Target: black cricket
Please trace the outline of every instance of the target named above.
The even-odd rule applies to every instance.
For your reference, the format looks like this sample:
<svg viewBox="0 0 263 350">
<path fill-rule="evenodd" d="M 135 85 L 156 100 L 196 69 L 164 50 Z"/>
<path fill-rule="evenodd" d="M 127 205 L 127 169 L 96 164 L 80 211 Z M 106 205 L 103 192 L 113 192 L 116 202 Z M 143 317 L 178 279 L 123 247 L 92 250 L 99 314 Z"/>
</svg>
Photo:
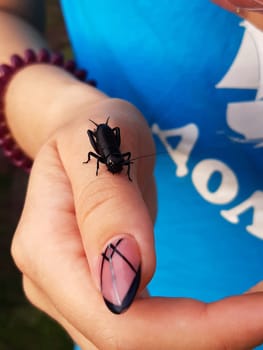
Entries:
<svg viewBox="0 0 263 350">
<path fill-rule="evenodd" d="M 130 160 L 131 152 L 121 153 L 120 148 L 121 140 L 120 129 L 119 127 L 111 128 L 108 124 L 110 117 L 108 117 L 105 123 L 99 124 L 95 123 L 94 121 L 90 120 L 96 127 L 95 131 L 87 130 L 90 142 L 96 153 L 92 152 L 88 152 L 88 160 L 82 163 L 86 164 L 89 162 L 92 156 L 97 159 L 96 177 L 97 175 L 98 177 L 99 163 L 105 164 L 109 172 L 113 174 L 120 173 L 122 172 L 124 166 L 127 166 L 127 175 L 130 181 L 132 181 L 130 174 L 130 166 L 133 162 Z"/>
</svg>

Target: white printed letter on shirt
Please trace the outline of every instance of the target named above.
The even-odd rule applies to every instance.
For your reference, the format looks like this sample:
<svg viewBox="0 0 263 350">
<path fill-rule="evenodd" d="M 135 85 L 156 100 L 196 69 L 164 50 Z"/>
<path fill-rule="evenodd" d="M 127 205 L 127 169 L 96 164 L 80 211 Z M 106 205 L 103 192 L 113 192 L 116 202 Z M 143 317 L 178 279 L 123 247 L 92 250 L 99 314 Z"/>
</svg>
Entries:
<svg viewBox="0 0 263 350">
<path fill-rule="evenodd" d="M 179 178 L 187 175 L 189 171 L 187 167 L 187 163 L 190 157 L 191 152 L 197 140 L 199 132 L 197 126 L 194 124 L 189 124 L 183 127 L 166 130 L 161 130 L 157 124 L 153 124 L 152 128 L 152 132 L 157 135 L 175 164 L 177 165 L 176 174 Z M 168 141 L 168 137 L 177 137 L 178 135 L 181 139 L 179 143 L 176 148 L 172 148 Z"/>
<path fill-rule="evenodd" d="M 230 222 L 236 224 L 239 222 L 239 216 L 246 211 L 251 208 L 253 208 L 253 215 L 252 224 L 246 227 L 247 231 L 252 234 L 261 239 L 263 239 L 263 191 L 255 191 L 248 199 L 241 203 L 237 206 L 229 210 L 222 210 L 221 215 Z"/>
<path fill-rule="evenodd" d="M 214 204 L 224 204 L 228 203 L 234 199 L 238 192 L 238 182 L 236 177 L 232 170 L 228 167 L 222 162 L 218 160 L 212 159 L 206 159 L 197 164 L 194 169 L 192 175 L 192 180 L 194 185 L 196 189 L 205 200 Z M 221 182 L 216 191 L 210 191 L 208 185 L 211 178 L 216 172 L 221 174 Z"/>
</svg>

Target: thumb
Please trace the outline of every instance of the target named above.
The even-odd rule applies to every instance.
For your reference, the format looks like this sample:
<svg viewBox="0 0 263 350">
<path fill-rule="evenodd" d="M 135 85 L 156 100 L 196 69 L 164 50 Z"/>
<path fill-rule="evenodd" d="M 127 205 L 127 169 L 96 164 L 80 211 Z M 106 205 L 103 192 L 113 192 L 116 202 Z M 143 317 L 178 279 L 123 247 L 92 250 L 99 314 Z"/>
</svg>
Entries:
<svg viewBox="0 0 263 350">
<path fill-rule="evenodd" d="M 117 174 L 112 174 L 107 168 L 105 164 L 99 164 L 98 176 L 96 176 L 97 159 L 92 159 L 86 164 L 82 164 L 86 159 L 88 152 L 99 153 L 92 146 L 86 133 L 87 129 L 94 130 L 94 125 L 86 117 L 75 122 L 66 128 L 58 139 L 58 150 L 72 186 L 75 203 L 76 215 L 84 247 L 92 276 L 95 284 L 100 291 L 107 306 L 113 312 L 119 314 L 129 307 L 139 291 L 143 290 L 151 278 L 155 268 L 155 260 L 152 219 L 150 213 L 155 205 L 154 197 L 155 189 L 152 175 L 153 161 L 149 161 L 147 165 L 137 162 L 131 165 L 131 182 L 128 177 L 125 170 Z M 140 116 L 133 116 L 123 119 L 116 109 L 108 124 L 111 129 L 119 127 L 122 138 L 120 152 L 125 153 L 129 151 L 132 155 L 140 156 L 140 149 L 139 145 L 144 144 L 144 152 L 152 153 L 152 143 L 150 133 L 146 124 Z M 105 112 L 103 116 L 97 115 L 90 118 L 99 125 L 106 122 Z"/>
<path fill-rule="evenodd" d="M 250 294 L 259 292 L 263 292 L 263 281 L 258 282 L 256 285 L 255 285 L 250 288 L 250 289 L 245 292 L 245 294 Z"/>
</svg>

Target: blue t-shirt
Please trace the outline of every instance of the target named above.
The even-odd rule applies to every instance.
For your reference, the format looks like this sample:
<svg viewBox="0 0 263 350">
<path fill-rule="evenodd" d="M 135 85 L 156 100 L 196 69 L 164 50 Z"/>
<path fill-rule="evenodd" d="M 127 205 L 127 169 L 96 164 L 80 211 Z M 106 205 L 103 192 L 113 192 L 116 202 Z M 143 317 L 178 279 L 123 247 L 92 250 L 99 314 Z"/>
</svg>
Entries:
<svg viewBox="0 0 263 350">
<path fill-rule="evenodd" d="M 156 176 L 158 185 L 159 207 L 157 222 L 155 228 L 158 265 L 156 273 L 150 285 L 151 293 L 155 295 L 192 297 L 208 301 L 243 292 L 262 279 L 263 253 L 263 69 L 263 33 L 248 23 L 205 0 L 184 1 L 120 0 L 73 1 L 62 0 L 62 6 L 74 52 L 79 65 L 88 69 L 92 78 L 98 80 L 98 87 L 113 97 L 123 98 L 133 103 L 142 111 L 149 122 L 156 140 L 157 154 L 166 150 L 168 154 L 157 156 Z"/>
</svg>

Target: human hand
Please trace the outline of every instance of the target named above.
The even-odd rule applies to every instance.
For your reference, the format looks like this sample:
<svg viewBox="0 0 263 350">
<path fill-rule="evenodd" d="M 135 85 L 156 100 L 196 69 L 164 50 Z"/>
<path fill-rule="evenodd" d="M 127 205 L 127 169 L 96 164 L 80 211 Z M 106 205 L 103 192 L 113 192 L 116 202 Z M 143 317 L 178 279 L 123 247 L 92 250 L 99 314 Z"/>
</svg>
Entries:
<svg viewBox="0 0 263 350">
<path fill-rule="evenodd" d="M 229 11 L 237 14 L 241 17 L 247 20 L 252 23 L 257 27 L 262 30 L 263 30 L 263 1 L 261 0 L 212 0 L 212 3 L 213 2 Z"/>
<path fill-rule="evenodd" d="M 262 11 L 263 7 L 263 1 L 261 0 L 212 0 L 212 1 L 225 8 L 233 12 L 235 12 L 237 8 L 241 10 L 244 9 L 248 9 L 254 11 Z"/>
<path fill-rule="evenodd" d="M 121 130 L 121 151 L 132 151 L 132 157 L 153 153 L 153 145 L 149 129 L 137 110 L 127 103 L 117 100 L 106 99 L 101 102 L 81 110 L 79 118 L 69 123 L 53 136 L 42 149 L 36 159 L 30 179 L 28 193 L 23 213 L 14 238 L 12 250 L 14 258 L 23 275 L 25 291 L 31 301 L 62 323 L 73 335 L 81 329 L 76 323 L 74 301 L 86 299 L 98 308 L 98 314 L 95 318 L 88 312 L 87 316 L 94 322 L 98 315 L 109 314 L 100 293 L 100 266 L 103 252 L 107 243 L 123 237 L 126 241 L 119 249 L 126 249 L 138 266 L 141 262 L 142 271 L 139 292 L 147 285 L 153 273 L 155 264 L 152 223 L 154 219 L 156 210 L 155 188 L 152 172 L 154 159 L 150 157 L 132 164 L 131 172 L 132 182 L 128 179 L 125 168 L 121 174 L 114 175 L 107 171 L 105 165 L 100 165 L 99 173 L 96 177 L 96 160 L 92 159 L 87 165 L 83 164 L 89 151 L 94 151 L 86 133 L 87 129 L 95 129 L 89 118 L 98 123 L 105 123 L 107 116 L 111 117 L 109 123 L 111 127 L 119 126 Z M 103 296 L 112 295 L 105 286 Z M 92 329 L 90 340 L 96 333 L 97 325 Z M 108 276 L 106 271 L 106 276 L 102 277 L 105 283 Z M 87 326 L 86 320 L 81 326 Z M 131 282 L 123 280 L 122 284 Z M 126 244 L 130 239 L 130 246 Z"/>
<path fill-rule="evenodd" d="M 118 175 L 112 175 L 102 164 L 96 177 L 96 161 L 91 161 L 86 165 L 82 164 L 91 148 L 86 132 L 86 128 L 92 128 L 89 118 L 99 123 L 105 122 L 107 116 L 111 115 L 110 126 L 120 126 L 122 139 L 121 150 L 131 151 L 133 156 L 145 155 L 153 152 L 150 134 L 146 125 L 136 109 L 126 103 L 116 100 L 106 100 L 89 108 L 73 121 L 62 128 L 44 145 L 36 159 L 30 179 L 26 203 L 13 241 L 12 252 L 18 266 L 22 271 L 25 292 L 31 302 L 57 320 L 83 349 L 134 349 L 176 349 L 250 349 L 263 341 L 263 311 L 263 293 L 254 293 L 262 290 L 261 285 L 244 296 L 234 297 L 208 305 L 192 299 L 141 298 L 141 293 L 151 277 L 155 264 L 152 229 L 156 208 L 154 182 L 152 176 L 153 158 L 144 158 L 135 162 L 132 166 L 131 176 L 133 181 L 129 181 L 124 171 Z M 99 286 L 100 282 L 99 269 L 101 255 L 107 242 L 117 236 L 134 236 L 139 248 L 142 270 L 141 281 L 136 299 L 126 313 L 116 316 L 105 307 Z"/>
</svg>

